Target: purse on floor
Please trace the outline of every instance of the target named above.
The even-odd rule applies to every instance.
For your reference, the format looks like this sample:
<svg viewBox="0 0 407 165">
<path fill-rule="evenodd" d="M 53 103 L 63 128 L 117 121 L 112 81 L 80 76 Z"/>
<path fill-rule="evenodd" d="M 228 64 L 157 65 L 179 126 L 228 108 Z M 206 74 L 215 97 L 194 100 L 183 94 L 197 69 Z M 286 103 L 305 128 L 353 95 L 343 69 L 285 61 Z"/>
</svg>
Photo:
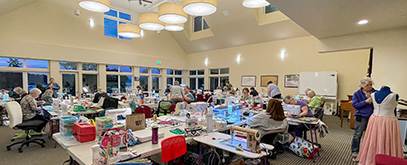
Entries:
<svg viewBox="0 0 407 165">
<path fill-rule="evenodd" d="M 289 149 L 295 153 L 297 155 L 301 157 L 307 158 L 308 159 L 312 158 L 315 153 L 318 152 L 319 148 L 317 147 L 319 146 L 313 145 L 313 148 L 312 145 L 309 141 L 302 139 L 304 138 L 296 137 L 295 140 L 294 138 L 290 144 Z"/>
</svg>

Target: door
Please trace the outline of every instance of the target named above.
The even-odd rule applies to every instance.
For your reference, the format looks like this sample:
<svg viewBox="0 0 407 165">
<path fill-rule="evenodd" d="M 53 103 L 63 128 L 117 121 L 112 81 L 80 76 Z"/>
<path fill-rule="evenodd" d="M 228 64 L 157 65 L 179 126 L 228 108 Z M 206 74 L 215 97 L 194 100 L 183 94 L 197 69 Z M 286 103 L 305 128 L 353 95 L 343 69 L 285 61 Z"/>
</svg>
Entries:
<svg viewBox="0 0 407 165">
<path fill-rule="evenodd" d="M 64 94 L 69 94 L 73 96 L 75 96 L 79 95 L 78 84 L 78 80 L 77 82 L 78 76 L 78 74 L 76 73 L 62 73 L 62 90 Z"/>
</svg>

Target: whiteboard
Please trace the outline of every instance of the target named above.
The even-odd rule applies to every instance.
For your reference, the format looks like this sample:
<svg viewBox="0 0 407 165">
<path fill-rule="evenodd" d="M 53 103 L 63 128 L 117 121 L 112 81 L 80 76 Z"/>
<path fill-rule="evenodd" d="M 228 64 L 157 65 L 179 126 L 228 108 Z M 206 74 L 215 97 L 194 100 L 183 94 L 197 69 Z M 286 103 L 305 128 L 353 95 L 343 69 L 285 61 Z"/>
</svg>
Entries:
<svg viewBox="0 0 407 165">
<path fill-rule="evenodd" d="M 326 96 L 337 96 L 337 90 L 338 86 L 337 81 L 337 72 L 335 71 L 325 71 L 323 72 L 302 72 L 300 73 L 298 93 L 301 94 L 305 94 L 305 90 L 308 88 L 314 90 L 317 95 Z"/>
</svg>

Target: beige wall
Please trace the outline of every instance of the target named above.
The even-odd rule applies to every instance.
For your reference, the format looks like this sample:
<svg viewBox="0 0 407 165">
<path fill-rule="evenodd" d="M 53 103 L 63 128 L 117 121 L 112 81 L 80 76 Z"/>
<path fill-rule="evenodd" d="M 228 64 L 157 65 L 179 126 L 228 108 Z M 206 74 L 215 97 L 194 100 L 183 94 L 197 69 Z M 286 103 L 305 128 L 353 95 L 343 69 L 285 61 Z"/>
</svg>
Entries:
<svg viewBox="0 0 407 165">
<path fill-rule="evenodd" d="M 261 75 L 279 75 L 278 84 L 283 95 L 292 94 L 298 94 L 298 88 L 284 88 L 284 75 L 291 74 L 298 74 L 303 71 L 337 71 L 338 75 L 339 91 L 338 89 L 339 99 L 346 99 L 348 94 L 352 94 L 357 88 L 360 78 L 366 75 L 368 63 L 369 49 L 327 53 L 318 53 L 317 46 L 317 39 L 313 37 L 303 37 L 279 41 L 257 44 L 197 53 L 188 55 L 188 59 L 189 69 L 203 69 L 225 67 L 230 67 L 230 80 L 233 85 L 240 88 L 241 78 L 242 75 L 257 75 L 256 87 L 259 88 Z M 286 56 L 283 61 L 280 57 L 280 50 L 286 49 Z M 237 64 L 236 58 L 239 53 L 241 56 L 241 63 Z M 203 65 L 206 57 L 210 61 L 208 66 Z M 204 84 L 209 88 L 209 80 Z"/>
<path fill-rule="evenodd" d="M 391 87 L 393 91 L 399 94 L 402 99 L 407 97 L 407 45 L 407 27 L 401 28 L 383 31 L 353 35 L 321 39 L 319 43 L 319 51 L 336 51 L 350 49 L 372 47 L 373 49 L 373 66 L 372 77 L 375 83 L 374 87 L 379 88 L 384 85 L 387 85 Z"/>
<path fill-rule="evenodd" d="M 130 41 L 104 37 L 103 21 L 104 17 L 104 13 L 96 13 L 87 11 L 79 7 L 77 1 L 73 0 L 41 0 L 29 5 L 0 16 L 0 56 L 6 56 L 53 60 L 67 60 L 71 61 L 138 66 L 160 67 L 163 68 L 184 69 L 187 67 L 186 58 L 186 54 L 174 39 L 169 32 L 163 31 L 159 34 L 152 32 L 145 31 L 143 38 Z M 89 28 L 89 18 L 93 18 L 95 22 L 95 28 Z M 81 12 L 81 16 L 74 16 L 74 10 L 78 8 Z M 157 61 L 162 61 L 161 65 L 157 65 Z"/>
</svg>

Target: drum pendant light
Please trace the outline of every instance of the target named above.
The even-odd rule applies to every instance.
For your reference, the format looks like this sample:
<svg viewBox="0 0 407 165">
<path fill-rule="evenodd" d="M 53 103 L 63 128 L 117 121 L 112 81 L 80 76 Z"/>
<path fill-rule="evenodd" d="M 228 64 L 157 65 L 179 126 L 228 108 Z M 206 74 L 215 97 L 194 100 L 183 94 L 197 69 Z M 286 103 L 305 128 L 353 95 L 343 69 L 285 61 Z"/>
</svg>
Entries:
<svg viewBox="0 0 407 165">
<path fill-rule="evenodd" d="M 79 6 L 87 10 L 95 12 L 108 12 L 110 9 L 110 0 L 79 0 Z"/>
<path fill-rule="evenodd" d="M 121 37 L 135 38 L 139 38 L 141 33 L 141 28 L 140 30 L 139 26 L 132 24 L 119 24 L 118 27 L 118 35 L 123 36 Z"/>
<path fill-rule="evenodd" d="M 164 25 L 165 24 L 160 21 L 159 21 L 158 17 L 159 17 L 158 13 L 143 13 L 139 15 L 139 27 L 146 30 L 155 31 L 163 30 L 165 28 Z"/>
<path fill-rule="evenodd" d="M 188 16 L 183 10 L 183 5 L 178 3 L 164 3 L 160 5 L 158 9 L 159 16 L 159 20 L 162 22 L 169 24 L 178 24 L 185 23 L 187 20 L 187 16 Z"/>
<path fill-rule="evenodd" d="M 264 7 L 270 5 L 270 3 L 265 0 L 243 0 L 243 6 L 247 7 L 248 8 L 259 8 Z"/>
<path fill-rule="evenodd" d="M 170 31 L 182 31 L 184 28 L 184 24 L 166 24 L 165 29 L 165 30 Z"/>
<path fill-rule="evenodd" d="M 194 16 L 205 16 L 210 15 L 216 12 L 217 8 L 217 0 L 183 0 L 184 8 L 183 6 L 183 11 L 188 14 Z"/>
</svg>

